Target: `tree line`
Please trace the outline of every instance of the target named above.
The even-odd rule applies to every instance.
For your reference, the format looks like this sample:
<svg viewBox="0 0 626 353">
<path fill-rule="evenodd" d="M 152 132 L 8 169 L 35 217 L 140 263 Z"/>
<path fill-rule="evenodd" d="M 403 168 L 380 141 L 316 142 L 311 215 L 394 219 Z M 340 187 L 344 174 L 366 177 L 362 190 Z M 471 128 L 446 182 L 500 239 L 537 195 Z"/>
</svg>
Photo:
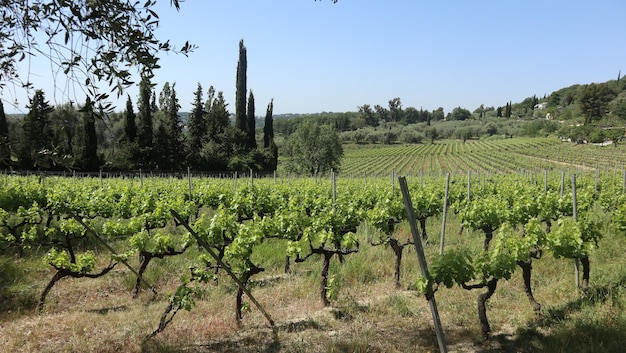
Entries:
<svg viewBox="0 0 626 353">
<path fill-rule="evenodd" d="M 344 142 L 390 144 L 399 140 L 406 143 L 420 143 L 423 138 L 436 139 L 440 137 L 466 139 L 474 137 L 478 133 L 490 136 L 500 132 L 504 133 L 508 136 L 521 134 L 531 136 L 553 133 L 560 129 L 559 136 L 572 135 L 570 125 L 583 125 L 574 134 L 577 140 L 602 141 L 606 136 L 614 140 L 623 135 L 623 124 L 626 119 L 626 83 L 619 74 L 617 80 L 566 87 L 541 97 L 533 95 L 517 103 L 509 102 L 502 106 L 486 106 L 482 104 L 472 111 L 459 106 L 446 113 L 442 107 L 431 111 L 403 106 L 400 98 L 390 99 L 387 106 L 365 104 L 357 107 L 358 111 L 346 112 L 325 112 L 313 114 L 287 114 L 276 116 L 275 129 L 278 134 L 292 135 L 304 121 L 313 121 L 318 124 L 331 126 L 340 133 Z M 413 127 L 416 123 L 421 126 L 418 130 L 424 130 L 422 136 L 415 135 Z M 558 125 L 557 120 L 574 121 L 564 126 Z M 473 122 L 482 126 L 478 129 L 465 126 Z M 511 118 L 524 123 L 524 128 L 519 128 Z M 607 127 L 616 127 L 608 136 L 608 131 L 602 131 Z M 460 124 L 464 124 L 460 130 L 450 132 L 449 130 L 459 128 Z M 439 130 L 448 132 L 441 134 Z"/>
<path fill-rule="evenodd" d="M 241 40 L 237 76 L 237 82 L 235 122 L 231 124 L 231 113 L 221 91 L 217 92 L 213 86 L 209 88 L 205 99 L 202 86 L 199 82 L 194 95 L 193 108 L 185 121 L 181 118 L 180 107 L 175 84 L 165 83 L 158 97 L 148 76 L 144 76 L 140 82 L 136 110 L 131 97 L 127 95 L 126 110 L 121 113 L 108 113 L 89 98 L 78 108 L 71 103 L 55 107 L 49 104 L 42 90 L 35 90 L 28 106 L 28 113 L 9 122 L 0 101 L 0 169 L 45 170 L 78 170 L 90 172 L 102 170 L 130 171 L 140 169 L 148 170 L 175 171 L 189 168 L 200 171 L 222 171 L 275 170 L 277 165 L 278 149 L 274 142 L 273 119 L 273 100 L 267 105 L 262 143 L 257 145 L 254 93 L 246 89 L 246 49 Z"/>
</svg>

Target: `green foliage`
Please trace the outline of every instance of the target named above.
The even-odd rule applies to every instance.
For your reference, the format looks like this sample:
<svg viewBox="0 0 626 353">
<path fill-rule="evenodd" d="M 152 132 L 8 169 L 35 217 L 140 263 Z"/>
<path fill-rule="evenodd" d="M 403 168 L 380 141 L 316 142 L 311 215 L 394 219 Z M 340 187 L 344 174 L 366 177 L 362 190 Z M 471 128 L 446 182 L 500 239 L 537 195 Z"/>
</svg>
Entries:
<svg viewBox="0 0 626 353">
<path fill-rule="evenodd" d="M 326 289 L 326 299 L 329 301 L 336 301 L 338 297 L 339 288 L 340 286 L 338 278 L 334 275 L 332 275 L 328 277 Z"/>
<path fill-rule="evenodd" d="M 391 228 L 391 225 L 398 222 L 406 217 L 406 211 L 404 206 L 398 197 L 394 198 L 386 198 L 381 202 L 377 203 L 373 208 L 367 210 L 367 223 L 386 234 L 390 232 Z"/>
<path fill-rule="evenodd" d="M 23 250 L 29 249 L 33 246 L 37 246 L 42 238 L 44 237 L 39 226 L 42 223 L 44 212 L 37 202 L 33 202 L 32 206 L 28 208 L 20 205 L 16 212 L 10 212 L 4 209 L 0 208 L 0 248 L 12 248 L 17 250 L 21 254 Z"/>
<path fill-rule="evenodd" d="M 443 283 L 447 288 L 451 288 L 454 284 L 460 285 L 467 283 L 475 278 L 475 271 L 473 262 L 469 252 L 463 249 L 453 249 L 445 252 L 441 255 L 435 258 L 430 268 L 430 274 L 434 283 Z"/>
<path fill-rule="evenodd" d="M 538 119 L 527 122 L 523 125 L 524 133 L 527 136 L 533 137 L 546 136 L 552 134 L 558 130 L 560 126 L 558 122 L 542 119 Z"/>
<path fill-rule="evenodd" d="M 46 254 L 46 262 L 58 269 L 65 269 L 75 273 L 79 273 L 83 274 L 91 272 L 95 267 L 97 260 L 95 253 L 92 251 L 88 251 L 82 254 L 77 255 L 74 262 L 66 250 L 58 250 L 54 248 Z"/>
<path fill-rule="evenodd" d="M 588 124 L 605 116 L 608 112 L 608 105 L 615 96 L 615 93 L 611 87 L 605 83 L 601 84 L 591 83 L 591 84 L 583 86 L 578 95 L 578 100 L 581 109 L 585 117 L 585 124 Z"/>
<path fill-rule="evenodd" d="M 109 95 L 105 93 L 99 93 L 99 84 L 105 82 L 120 95 L 125 88 L 134 85 L 130 68 L 139 68 L 144 76 L 152 76 L 154 70 L 158 69 L 159 54 L 163 52 L 178 52 L 186 55 L 195 48 L 186 42 L 176 51 L 168 41 L 163 41 L 154 36 L 159 25 L 159 18 L 154 9 L 157 1 L 149 0 L 139 5 L 127 0 L 99 1 L 54 1 L 50 0 L 31 2 L 11 0 L 3 3 L 3 20 L 0 25 L 0 47 L 5 48 L 0 55 L 0 66 L 6 79 L 22 84 L 28 88 L 32 84 L 20 76 L 21 72 L 15 65 L 29 56 L 41 55 L 50 62 L 51 71 L 62 73 L 72 82 L 84 88 L 94 101 L 104 103 Z M 179 9 L 179 0 L 172 0 L 173 5 Z M 110 108 L 110 104 L 103 104 L 105 109 Z M 83 43 L 77 47 L 70 43 Z"/>
<path fill-rule="evenodd" d="M 465 120 L 471 118 L 472 116 L 471 112 L 469 110 L 459 107 L 455 107 L 449 115 L 448 118 L 450 120 Z"/>
<path fill-rule="evenodd" d="M 215 212 L 214 216 L 210 217 L 203 213 L 198 220 L 194 223 L 193 228 L 203 240 L 210 244 L 223 244 L 237 233 L 238 229 L 237 214 L 233 212 L 229 212 L 225 207 L 221 206 Z"/>
<path fill-rule="evenodd" d="M 235 114 L 235 127 L 247 136 L 248 126 L 248 122 L 246 116 L 247 112 L 246 108 L 247 82 L 247 51 L 242 38 L 239 43 L 239 57 L 237 65 L 236 78 L 236 91 Z"/>
<path fill-rule="evenodd" d="M 310 122 L 306 122 L 301 125 L 294 134 L 288 137 L 283 151 L 288 160 L 290 170 L 310 175 L 316 175 L 330 171 L 331 169 L 338 170 L 343 156 L 343 148 L 336 133 L 333 128 L 327 125 L 320 126 Z"/>
<path fill-rule="evenodd" d="M 625 235 L 626 235 L 626 202 L 622 202 L 622 203 L 617 209 L 614 213 L 613 218 L 614 219 L 616 229 Z"/>
<path fill-rule="evenodd" d="M 155 256 L 171 252 L 175 249 L 186 248 L 191 240 L 191 235 L 187 233 L 183 236 L 178 236 L 162 230 L 158 230 L 152 233 L 145 229 L 136 233 L 129 238 L 129 243 L 132 249 L 149 253 Z"/>
<path fill-rule="evenodd" d="M 54 148 L 52 145 L 50 126 L 50 115 L 54 109 L 45 99 L 45 93 L 41 90 L 36 90 L 33 96 L 30 100 L 29 111 L 24 120 L 22 127 L 21 143 L 18 147 L 18 152 L 19 166 L 25 169 L 42 168 L 46 169 L 54 166 Z"/>
<path fill-rule="evenodd" d="M 499 197 L 492 195 L 485 195 L 473 200 L 467 205 L 461 206 L 460 215 L 463 225 L 476 230 L 481 230 L 488 232 L 495 230 L 509 218 L 508 212 L 509 208 L 505 200 Z"/>
<path fill-rule="evenodd" d="M 576 258 L 588 257 L 591 252 L 596 248 L 598 242 L 602 236 L 599 222 L 590 220 L 585 218 L 577 222 L 570 218 L 562 218 L 557 221 L 557 226 L 553 228 L 547 236 L 547 241 L 548 245 L 555 257 Z"/>
<path fill-rule="evenodd" d="M 187 153 L 185 149 L 182 123 L 179 114 L 180 105 L 175 88 L 175 83 L 170 86 L 167 81 L 160 95 L 161 110 L 158 115 L 158 124 L 155 139 L 155 161 L 159 169 L 164 170 L 181 170 L 185 164 L 185 160 Z"/>
<path fill-rule="evenodd" d="M 476 277 L 480 279 L 481 283 L 485 283 L 493 278 L 509 280 L 516 268 L 517 262 L 520 258 L 528 258 L 528 252 L 520 253 L 520 250 L 525 251 L 524 242 L 516 235 L 511 226 L 507 224 L 503 224 L 497 231 L 494 236 L 494 240 L 491 244 L 488 251 L 484 251 L 474 259 L 474 266 L 476 273 Z"/>
</svg>

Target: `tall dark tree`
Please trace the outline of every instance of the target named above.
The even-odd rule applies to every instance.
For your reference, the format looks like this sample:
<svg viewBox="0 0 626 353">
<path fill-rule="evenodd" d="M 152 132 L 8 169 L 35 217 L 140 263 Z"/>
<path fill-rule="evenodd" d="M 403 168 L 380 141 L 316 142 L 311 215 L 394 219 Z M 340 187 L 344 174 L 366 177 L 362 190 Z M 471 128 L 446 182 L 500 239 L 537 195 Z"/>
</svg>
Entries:
<svg viewBox="0 0 626 353">
<path fill-rule="evenodd" d="M 430 126 L 430 122 L 431 116 L 430 112 L 428 110 L 424 110 L 421 106 L 420 108 L 420 121 L 423 121 L 427 123 L 427 126 Z"/>
<path fill-rule="evenodd" d="M 225 101 L 222 91 L 219 91 L 213 102 L 209 116 L 210 134 L 212 136 L 203 147 L 203 154 L 207 160 L 206 170 L 226 170 L 227 167 L 232 157 L 237 154 L 245 154 L 246 147 L 246 137 L 245 133 L 230 124 L 230 114 L 227 109 L 228 104 Z"/>
<path fill-rule="evenodd" d="M 213 103 L 213 101 L 215 98 L 215 92 L 216 94 L 215 88 L 211 85 L 208 90 L 207 93 L 207 99 L 204 105 L 205 114 L 208 116 L 210 113 L 211 108 Z"/>
<path fill-rule="evenodd" d="M 267 151 L 271 157 L 267 165 L 267 169 L 272 170 L 276 170 L 278 161 L 278 148 L 274 140 L 273 117 L 273 98 L 268 105 L 266 112 L 264 127 L 264 142 L 263 146 Z"/>
<path fill-rule="evenodd" d="M 263 148 L 269 148 L 274 139 L 273 118 L 273 98 L 267 107 L 264 125 L 264 140 Z"/>
<path fill-rule="evenodd" d="M 3 104 L 0 98 L 0 169 L 8 168 L 11 164 L 11 153 L 8 124 L 5 113 Z"/>
<path fill-rule="evenodd" d="M 248 124 L 246 117 L 246 106 L 247 84 L 247 52 L 242 38 L 239 43 L 239 60 L 237 65 L 236 84 L 235 120 L 235 127 L 244 132 L 247 132 Z"/>
<path fill-rule="evenodd" d="M 376 115 L 369 104 L 364 104 L 363 106 L 359 106 L 358 109 L 360 114 L 363 119 L 365 124 L 369 126 L 374 126 L 378 125 L 378 123 Z"/>
<path fill-rule="evenodd" d="M 159 95 L 158 104 L 159 109 L 162 111 L 167 111 L 168 107 L 169 99 L 171 95 L 171 90 L 169 82 L 165 82 L 161 91 Z"/>
<path fill-rule="evenodd" d="M 47 168 L 51 167 L 50 161 L 51 145 L 51 134 L 49 126 L 49 116 L 53 109 L 45 99 L 44 91 L 40 90 L 36 90 L 33 96 L 30 100 L 29 111 L 24 119 L 22 127 L 22 136 L 20 145 L 18 151 L 19 164 L 21 168 L 27 169 L 32 168 Z"/>
<path fill-rule="evenodd" d="M 137 140 L 137 127 L 136 116 L 130 96 L 127 96 L 126 109 L 124 113 L 123 123 L 123 133 L 119 141 L 119 146 L 112 146 L 115 152 L 111 161 L 113 168 L 121 170 L 133 170 L 139 167 L 142 159 L 141 152 Z M 100 138 L 99 141 L 103 141 Z"/>
<path fill-rule="evenodd" d="M 136 140 L 137 134 L 136 116 L 134 112 L 133 104 L 131 100 L 130 95 L 127 95 L 126 109 L 125 113 L 124 130 L 124 136 L 125 140 L 129 142 L 133 142 Z"/>
<path fill-rule="evenodd" d="M 228 104 L 225 101 L 222 91 L 219 91 L 216 98 L 213 101 L 209 117 L 212 132 L 216 137 L 224 132 L 228 128 L 230 127 L 230 114 L 227 109 Z"/>
<path fill-rule="evenodd" d="M 76 138 L 81 136 L 81 129 L 80 127 L 82 119 L 80 112 L 78 112 L 72 103 L 65 103 L 67 104 L 57 105 L 54 110 L 49 116 L 50 120 L 50 126 L 52 133 L 52 146 L 54 146 L 57 153 L 63 156 L 71 156 L 78 155 L 80 151 L 75 149 Z"/>
<path fill-rule="evenodd" d="M 98 147 L 95 122 L 96 120 L 93 103 L 88 96 L 84 106 L 81 110 L 83 119 L 83 129 L 82 136 L 83 143 L 80 155 L 80 164 L 83 171 L 93 172 L 99 170 L 100 164 L 97 151 Z"/>
<path fill-rule="evenodd" d="M 256 135 L 256 131 L 255 108 L 255 103 L 254 96 L 251 90 L 248 98 L 247 117 L 247 145 L 249 149 L 257 149 Z"/>
<path fill-rule="evenodd" d="M 598 120 L 608 113 L 609 104 L 615 96 L 615 93 L 607 83 L 598 84 L 592 83 L 583 87 L 578 95 L 578 99 L 580 106 L 585 118 L 585 124 L 589 124 L 594 120 Z"/>
<path fill-rule="evenodd" d="M 382 121 L 386 122 L 389 121 L 389 111 L 385 108 L 380 105 L 376 105 L 375 104 L 374 109 L 376 112 L 378 121 Z"/>
<path fill-rule="evenodd" d="M 152 113 L 155 113 L 159 111 L 159 108 L 157 104 L 156 94 L 153 90 L 151 94 L 150 109 Z"/>
<path fill-rule="evenodd" d="M 145 167 L 150 167 L 153 163 L 152 153 L 153 143 L 153 114 L 151 101 L 152 95 L 152 85 L 150 82 L 149 78 L 144 76 L 141 81 L 139 87 L 138 112 L 139 110 L 137 129 L 137 140 L 141 153 L 141 157 L 140 166 Z"/>
<path fill-rule="evenodd" d="M 195 169 L 198 169 L 201 163 L 201 151 L 204 140 L 207 134 L 207 123 L 205 117 L 205 111 L 202 99 L 203 92 L 202 91 L 202 87 L 200 83 L 198 83 L 196 91 L 194 93 L 194 100 L 192 110 L 189 116 L 188 125 L 188 162 L 189 166 Z"/>
<path fill-rule="evenodd" d="M 166 82 L 167 91 L 161 93 L 161 107 L 163 115 L 157 131 L 156 145 L 155 146 L 158 150 L 158 167 L 165 170 L 180 170 L 183 166 L 184 158 L 185 154 L 183 142 L 182 124 L 178 113 L 180 106 L 178 99 L 176 95 L 175 84 L 170 87 Z"/>
<path fill-rule="evenodd" d="M 403 115 L 401 99 L 399 98 L 396 98 L 389 100 L 388 104 L 389 108 L 389 120 L 394 122 L 398 122 L 402 120 L 402 115 Z"/>
</svg>

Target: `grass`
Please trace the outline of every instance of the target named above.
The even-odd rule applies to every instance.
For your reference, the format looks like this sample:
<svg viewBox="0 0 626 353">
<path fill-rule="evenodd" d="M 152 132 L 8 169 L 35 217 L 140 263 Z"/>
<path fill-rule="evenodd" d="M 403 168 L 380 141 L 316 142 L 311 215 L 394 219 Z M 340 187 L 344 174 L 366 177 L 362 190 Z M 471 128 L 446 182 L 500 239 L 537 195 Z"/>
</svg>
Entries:
<svg viewBox="0 0 626 353">
<path fill-rule="evenodd" d="M 157 287 L 158 296 L 144 290 L 136 301 L 130 297 L 134 276 L 125 267 L 118 267 L 110 274 L 98 279 L 64 279 L 53 288 L 41 316 L 33 310 L 34 302 L 52 274 L 52 270 L 41 263 L 42 254 L 34 252 L 22 259 L 0 257 L 0 292 L 3 308 L 0 317 L 0 351 L 13 352 L 296 352 L 435 352 L 438 347 L 427 302 L 414 291 L 407 290 L 415 280 L 419 272 L 414 247 L 405 248 L 401 275 L 402 289 L 393 289 L 393 252 L 387 247 L 372 247 L 367 244 L 368 227 L 361 227 L 358 232 L 362 240 L 360 252 L 346 256 L 343 263 L 333 258 L 330 271 L 338 283 L 338 298 L 330 309 L 322 307 L 318 292 L 321 258 L 312 257 L 303 263 L 292 264 L 293 274 L 280 277 L 284 264 L 284 243 L 270 240 L 255 250 L 255 260 L 267 269 L 254 280 L 274 275 L 277 279 L 253 287 L 252 293 L 272 316 L 279 328 L 277 335 L 273 335 L 262 315 L 251 305 L 251 311 L 244 314 L 243 327 L 237 327 L 234 318 L 234 286 L 227 277 L 222 277 L 218 285 L 206 284 L 192 311 L 180 311 L 164 332 L 147 342 L 142 342 L 143 337 L 154 330 L 167 303 L 167 293 L 172 293 L 198 253 L 194 246 L 183 256 L 153 260 L 145 278 Z M 548 254 L 533 263 L 533 286 L 535 297 L 544 307 L 539 315 L 534 314 L 524 293 L 520 270 L 508 281 L 501 281 L 495 294 L 488 303 L 488 314 L 493 332 L 490 341 L 482 340 L 476 312 L 476 301 L 479 291 L 469 291 L 456 287 L 437 291 L 436 297 L 450 352 L 622 352 L 626 341 L 626 259 L 623 255 L 626 247 L 623 237 L 606 228 L 604 237 L 591 259 L 591 288 L 588 296 L 582 297 L 574 287 L 572 260 L 556 259 Z M 448 216 L 446 246 L 480 246 L 482 240 L 480 232 L 459 231 L 461 225 L 454 214 Z M 430 259 L 438 252 L 440 219 L 433 218 L 427 223 L 430 239 L 425 251 Z M 409 228 L 404 224 L 399 231 L 407 233 Z"/>
</svg>

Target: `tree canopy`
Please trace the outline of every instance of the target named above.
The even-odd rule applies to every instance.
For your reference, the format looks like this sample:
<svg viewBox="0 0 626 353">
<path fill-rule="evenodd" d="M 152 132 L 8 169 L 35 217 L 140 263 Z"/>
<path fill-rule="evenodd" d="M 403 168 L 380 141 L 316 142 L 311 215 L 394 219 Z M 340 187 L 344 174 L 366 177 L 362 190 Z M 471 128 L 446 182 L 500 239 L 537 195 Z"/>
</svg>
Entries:
<svg viewBox="0 0 626 353">
<path fill-rule="evenodd" d="M 99 85 L 105 83 L 120 96 L 125 88 L 134 84 L 131 70 L 139 70 L 142 76 L 152 77 L 154 70 L 159 69 L 159 52 L 173 52 L 188 54 L 196 47 L 186 42 L 178 50 L 167 40 L 156 38 L 155 31 L 159 24 L 159 15 L 153 10 L 157 0 L 136 1 L 132 0 L 3 0 L 0 14 L 0 89 L 10 81 L 19 86 L 32 87 L 28 71 L 25 77 L 19 74 L 18 63 L 36 56 L 50 60 L 54 80 L 67 77 L 95 101 L 104 102 L 109 95 L 99 92 Z M 171 5 L 178 9 L 180 0 L 170 0 Z M 105 104 L 104 108 L 110 108 L 110 104 Z"/>
<path fill-rule="evenodd" d="M 615 96 L 615 92 L 606 83 L 599 84 L 592 83 L 584 86 L 579 93 L 578 98 L 581 110 L 585 118 L 585 124 L 589 124 L 594 120 L 598 120 L 608 113 L 609 104 Z"/>
<path fill-rule="evenodd" d="M 307 173 L 311 175 L 315 175 L 329 171 L 332 169 L 338 170 L 344 151 L 338 136 L 334 129 L 328 125 L 318 125 L 310 121 L 304 121 L 298 128 L 287 140 L 285 144 L 285 154 L 289 160 L 289 164 L 288 169 L 298 172 Z"/>
</svg>

